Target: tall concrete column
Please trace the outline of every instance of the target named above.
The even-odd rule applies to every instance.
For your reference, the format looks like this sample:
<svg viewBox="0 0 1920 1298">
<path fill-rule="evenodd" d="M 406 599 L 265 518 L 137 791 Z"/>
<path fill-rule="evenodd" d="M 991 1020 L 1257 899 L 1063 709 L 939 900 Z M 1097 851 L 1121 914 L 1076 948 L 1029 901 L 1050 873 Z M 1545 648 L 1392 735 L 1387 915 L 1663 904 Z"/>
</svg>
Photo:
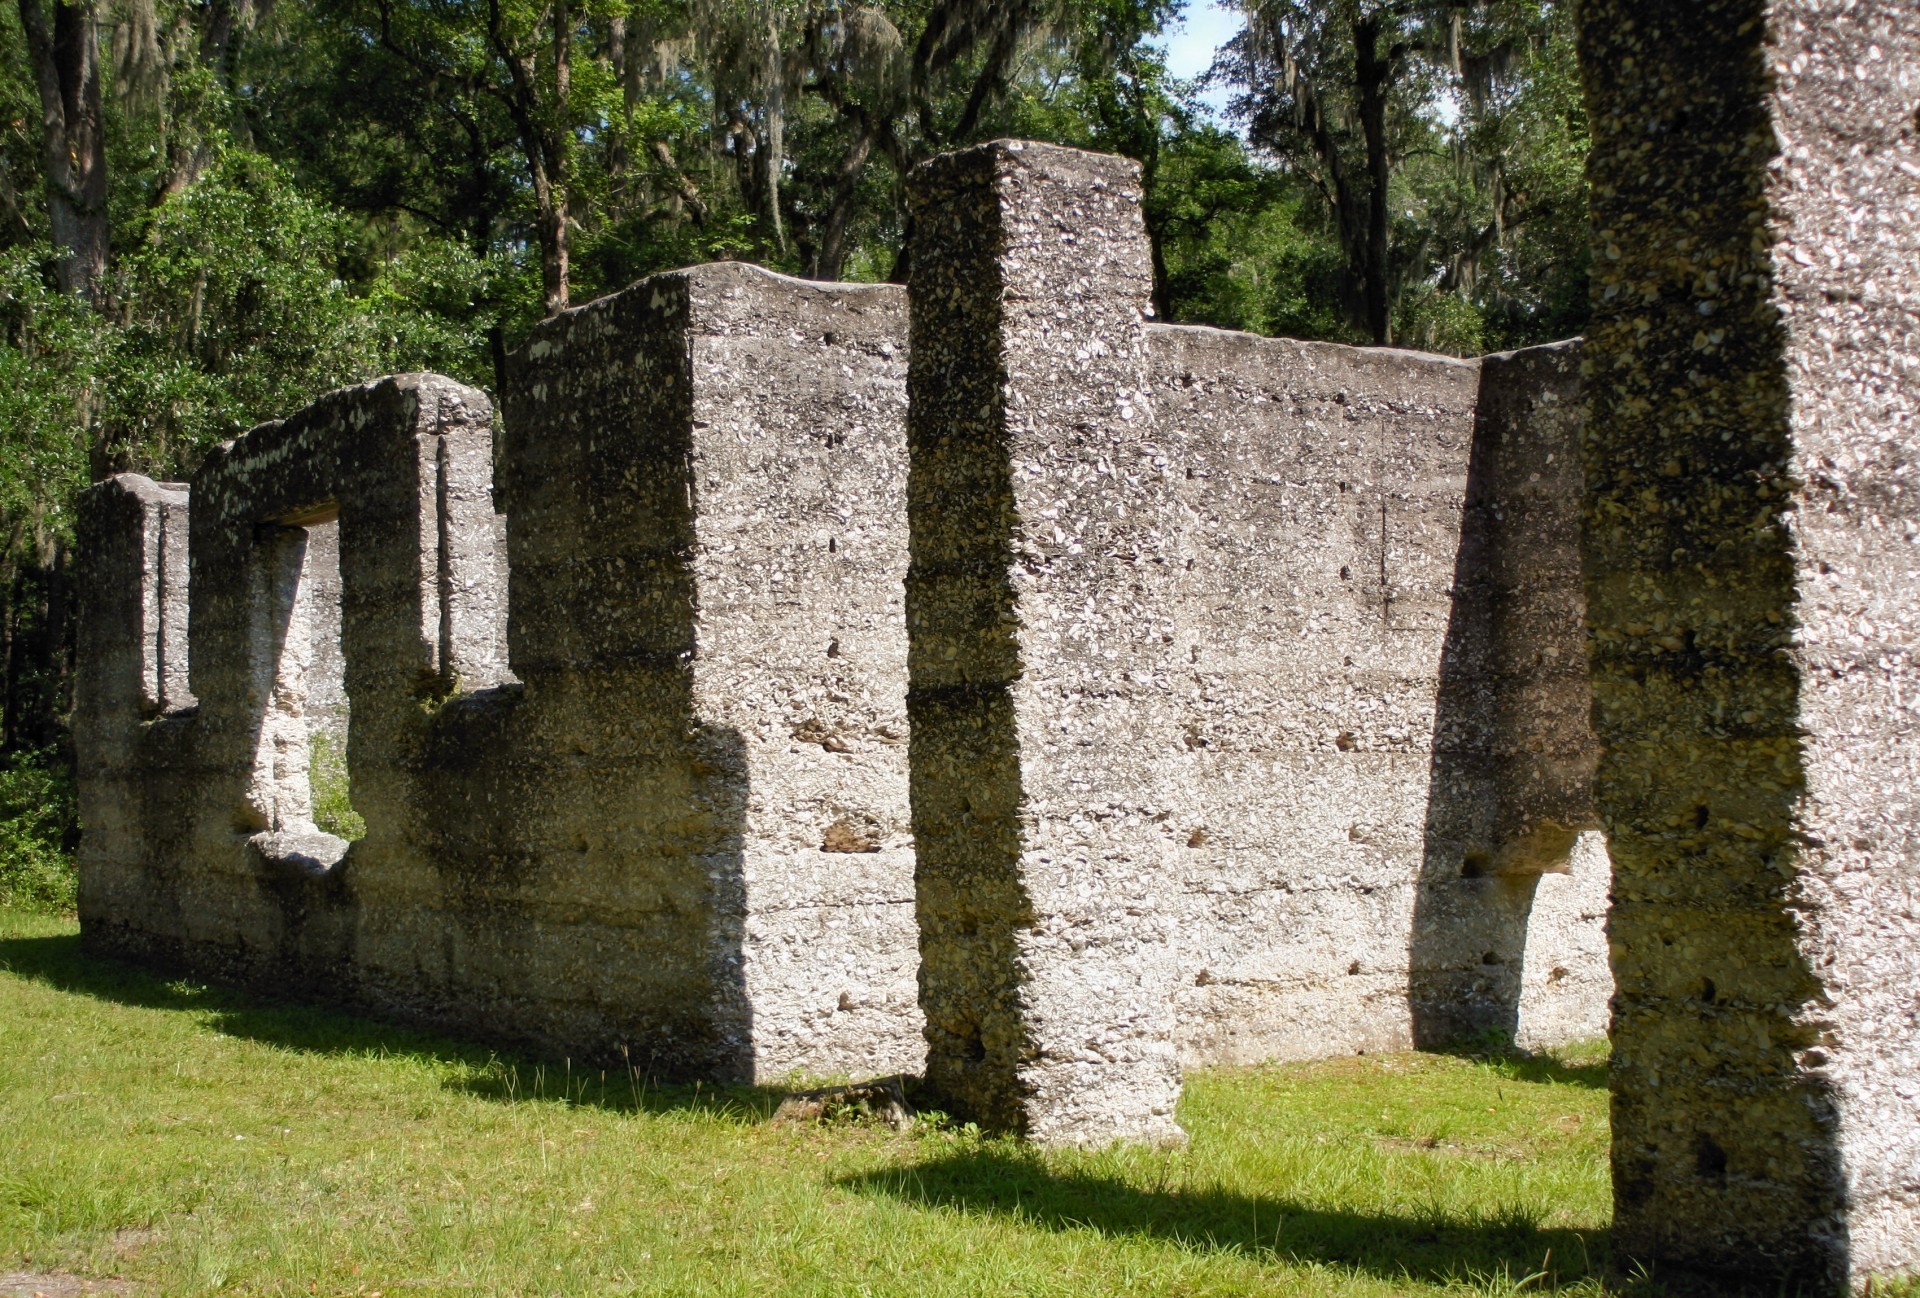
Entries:
<svg viewBox="0 0 1920 1298">
<path fill-rule="evenodd" d="M 184 484 L 156 482 L 127 473 L 90 486 L 77 501 L 79 612 L 76 651 L 76 695 L 72 723 L 81 821 L 79 909 L 90 941 L 103 925 L 129 912 L 168 913 L 176 904 L 171 886 L 148 868 L 152 838 L 146 813 L 172 793 L 146 774 L 143 751 L 158 729 L 168 756 L 179 755 L 171 729 L 150 724 L 193 703 L 186 690 L 187 551 L 189 496 Z"/>
<path fill-rule="evenodd" d="M 1050 146 L 1000 141 L 933 160 L 915 175 L 909 431 L 909 645 L 912 800 L 928 1080 L 954 1108 L 985 1124 L 1052 1144 L 1181 1139 L 1172 1114 L 1181 1087 L 1171 1036 L 1173 784 L 1183 751 L 1171 698 L 1177 500 L 1150 404 L 1146 332 L 1152 276 L 1134 163 Z"/>
<path fill-rule="evenodd" d="M 1581 8 L 1581 55 L 1593 128 L 1594 293 L 1584 542 L 1597 732 L 1604 748 L 1597 789 L 1616 867 L 1610 941 L 1617 982 L 1612 1080 L 1617 1244 L 1627 1255 L 1798 1279 L 1829 1291 L 1920 1266 L 1920 684 L 1913 651 L 1920 606 L 1920 476 L 1913 450 L 1920 393 L 1920 13 L 1909 0 L 1587 0 Z"/>
</svg>

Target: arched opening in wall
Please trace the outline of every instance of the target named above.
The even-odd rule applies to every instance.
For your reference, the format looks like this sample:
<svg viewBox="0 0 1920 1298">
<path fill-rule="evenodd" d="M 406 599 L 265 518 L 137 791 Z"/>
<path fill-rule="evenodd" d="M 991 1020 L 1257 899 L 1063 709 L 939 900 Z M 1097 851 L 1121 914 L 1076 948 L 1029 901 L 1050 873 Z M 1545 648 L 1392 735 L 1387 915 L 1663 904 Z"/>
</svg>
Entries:
<svg viewBox="0 0 1920 1298">
<path fill-rule="evenodd" d="M 269 838 L 260 847 L 268 855 L 330 867 L 365 829 L 352 805 L 346 758 L 349 713 L 342 642 L 338 506 L 330 503 L 265 526 L 257 539 L 250 590 L 252 609 L 251 655 L 259 721 L 249 799 L 251 826 Z"/>
</svg>

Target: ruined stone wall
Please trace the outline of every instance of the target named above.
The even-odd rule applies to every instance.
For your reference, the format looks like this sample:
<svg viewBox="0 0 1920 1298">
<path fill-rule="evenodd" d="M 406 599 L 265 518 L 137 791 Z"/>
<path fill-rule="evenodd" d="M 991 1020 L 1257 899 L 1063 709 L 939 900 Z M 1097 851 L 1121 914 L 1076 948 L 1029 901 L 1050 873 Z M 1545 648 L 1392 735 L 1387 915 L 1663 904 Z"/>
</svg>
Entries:
<svg viewBox="0 0 1920 1298">
<path fill-rule="evenodd" d="M 923 995 L 930 1017 L 929 1079 L 963 1112 L 1052 1141 L 1165 1135 L 1166 1048 L 1193 1065 L 1441 1044 L 1492 1032 L 1541 1044 L 1603 1032 L 1610 985 L 1602 936 L 1609 868 L 1594 825 L 1578 555 L 1579 352 L 1570 345 L 1474 362 L 1179 328 L 1147 329 L 1146 248 L 1133 171 L 1107 158 L 1004 142 L 953 156 L 921 173 L 924 248 L 914 300 L 910 617 Z"/>
<path fill-rule="evenodd" d="M 1579 394 L 1577 348 L 1547 348 L 1481 362 L 1261 338 L 1193 327 L 1154 329 L 1156 400 L 1170 456 L 1184 465 L 1192 520 L 1179 630 L 1193 786 L 1178 876 L 1186 899 L 1178 998 L 1183 1058 L 1242 1062 L 1446 1043 L 1493 1032 L 1538 1043 L 1604 1034 L 1608 981 L 1602 937 L 1608 866 L 1593 825 L 1577 546 Z"/>
<path fill-rule="evenodd" d="M 83 505 L 90 552 L 75 729 L 84 786 L 81 907 L 89 939 L 98 945 L 321 994 L 350 984 L 354 895 L 334 867 L 348 845 L 314 826 L 307 773 L 309 680 L 314 636 L 307 525 L 337 518 L 344 591 L 340 643 L 346 688 L 360 706 L 349 744 L 357 805 L 370 827 L 363 854 L 387 852 L 421 798 L 407 763 L 417 740 L 420 697 L 460 677 L 483 684 L 498 661 L 498 621 L 466 617 L 442 576 L 492 562 L 487 553 L 443 554 L 435 536 L 441 463 L 487 462 L 490 413 L 484 398 L 441 378 L 409 376 L 334 393 L 285 422 L 264 426 L 212 453 L 192 484 L 191 500 L 133 477 L 100 485 Z M 158 706 L 128 709 L 129 668 L 144 657 L 148 618 L 124 607 L 128 600 L 156 610 L 163 628 L 186 622 L 185 644 L 162 630 Z M 183 585 L 175 559 L 185 541 L 189 581 Z"/>
<path fill-rule="evenodd" d="M 1411 1045 L 1408 986 L 1413 907 L 1424 843 L 1433 713 L 1479 374 L 1478 363 L 1274 340 L 1202 329 L 1155 330 L 1159 412 L 1187 466 L 1187 488 L 1195 513 L 1181 623 L 1189 701 L 1184 730 L 1196 785 L 1180 875 L 1190 903 L 1179 999 L 1185 1053 L 1242 1062 Z"/>
<path fill-rule="evenodd" d="M 1920 854 L 1914 831 L 1914 396 L 1920 251 L 1920 27 L 1907 0 L 1586 0 L 1578 21 L 1594 140 L 1595 322 L 1588 342 L 1466 362 L 1147 326 L 1150 276 L 1136 169 L 1119 160 L 1006 140 L 935 160 L 915 175 L 914 297 L 893 288 L 807 284 L 729 265 L 660 276 L 543 325 L 511 363 L 497 503 L 487 399 L 432 375 L 343 390 L 214 452 L 190 488 L 121 476 L 84 498 L 76 746 L 83 823 L 81 913 L 89 945 L 572 1053 L 732 1077 L 925 1067 L 958 1110 L 1047 1141 L 1174 1140 L 1180 1064 L 1435 1043 L 1493 1029 L 1538 1044 L 1594 1031 L 1610 984 L 1598 937 L 1610 898 L 1616 1244 L 1628 1255 L 1841 1288 L 1920 1265 Z M 343 717 L 363 838 L 349 845 L 312 823 L 307 741 Z"/>
<path fill-rule="evenodd" d="M 898 288 L 814 287 L 735 265 L 657 278 L 549 323 L 511 360 L 504 538 L 492 490 L 492 413 L 483 395 L 431 377 L 346 390 L 218 451 L 194 481 L 193 708 L 153 716 L 147 603 L 166 511 L 186 502 L 139 479 L 119 479 L 90 493 L 88 655 L 81 697 L 87 792 L 83 916 L 89 943 L 301 994 L 339 997 L 492 1038 L 669 1072 L 737 1077 L 902 1071 L 919 1065 L 905 748 L 904 519 L 905 299 Z M 314 699 L 329 601 L 311 530 L 336 519 L 352 795 L 368 832 L 352 845 L 319 832 L 311 821 L 306 741 L 330 716 Z"/>
<path fill-rule="evenodd" d="M 1593 778 L 1600 751 L 1592 730 L 1579 547 L 1585 405 L 1581 345 L 1577 341 L 1484 358 L 1460 554 L 1457 563 L 1450 644 L 1480 643 L 1481 670 L 1443 674 L 1440 701 L 1449 734 L 1435 746 L 1451 756 L 1435 764 L 1436 794 L 1452 807 L 1473 812 L 1460 847 L 1462 894 L 1480 888 L 1526 902 L 1525 924 L 1495 930 L 1522 940 L 1516 959 L 1495 944 L 1505 976 L 1464 997 L 1470 1009 L 1456 1021 L 1476 1030 L 1507 1028 L 1523 1048 L 1603 1036 L 1608 1027 L 1612 983 L 1604 934 L 1612 872 L 1594 801 Z M 1453 999 L 1462 967 L 1472 968 L 1475 942 L 1456 943 L 1450 988 L 1443 976 L 1421 1001 L 1438 1008 Z M 1427 883 L 1445 890 L 1446 871 L 1429 869 Z M 1416 932 L 1445 932 L 1416 918 Z M 1434 1008 L 1431 1021 L 1445 1025 L 1448 1015 Z"/>
<path fill-rule="evenodd" d="M 1054 147 L 1000 141 L 938 159 L 916 174 L 908 608 L 922 998 L 928 1014 L 928 1081 L 967 1115 L 1050 1142 L 1174 1141 L 1179 1080 L 1170 1003 L 1177 921 L 1171 865 L 1183 792 L 1174 659 L 1179 470 L 1157 439 L 1143 308 L 1152 283 L 1133 162 Z"/>
<path fill-rule="evenodd" d="M 1818 1293 L 1920 1265 L 1920 843 L 1916 836 L 1913 649 L 1920 505 L 1913 492 L 1920 256 L 1920 22 L 1911 3 L 1720 0 L 1680 8 L 1644 0 L 1595 0 L 1583 7 L 1582 60 L 1592 114 L 1596 281 L 1584 537 L 1597 728 L 1604 746 L 1597 786 L 1616 861 L 1611 959 L 1619 979 L 1613 1058 L 1615 1240 L 1628 1255 L 1799 1280 Z"/>
<path fill-rule="evenodd" d="M 904 518 L 905 297 L 896 287 L 814 286 L 738 265 L 659 276 L 543 325 L 511 360 L 501 489 L 509 526 L 512 659 L 523 693 L 449 704 L 431 754 L 438 769 L 457 774 L 433 809 L 432 852 L 461 954 L 435 973 L 458 1003 L 483 999 L 497 1016 L 602 1054 L 623 1045 L 658 1068 L 736 1078 L 917 1069 L 922 1049 L 915 997 L 905 751 Z"/>
<path fill-rule="evenodd" d="M 79 817 L 84 828 L 79 859 L 81 913 L 122 935 L 113 945 L 142 949 L 124 938 L 170 928 L 177 922 L 165 880 L 173 869 L 150 827 L 154 812 L 175 789 L 193 786 L 197 772 L 167 769 L 167 759 L 178 757 L 149 739 L 153 720 L 165 711 L 191 706 L 186 674 L 188 491 L 184 483 L 157 484 L 138 475 L 121 475 L 82 495 L 76 525 L 81 540 L 77 577 L 82 602 L 76 640 L 76 704 L 73 723 Z"/>
<path fill-rule="evenodd" d="M 429 375 L 347 389 L 215 452 L 190 493 L 123 477 L 90 494 L 81 716 L 88 942 L 566 1055 L 730 1079 L 925 1070 L 957 1111 L 1049 1141 L 1173 1140 L 1180 1067 L 1444 1042 L 1492 1030 L 1541 1044 L 1600 1032 L 1608 986 L 1600 938 L 1608 869 L 1592 826 L 1577 558 L 1578 350 L 1555 347 L 1477 362 L 1148 325 L 1149 260 L 1131 163 L 1004 141 L 939 160 L 915 180 L 921 237 L 916 289 L 808 283 L 725 263 L 656 277 L 543 324 L 511 359 L 500 426 L 484 395 Z M 364 837 L 349 845 L 313 823 L 310 741 L 343 727 Z"/>
</svg>

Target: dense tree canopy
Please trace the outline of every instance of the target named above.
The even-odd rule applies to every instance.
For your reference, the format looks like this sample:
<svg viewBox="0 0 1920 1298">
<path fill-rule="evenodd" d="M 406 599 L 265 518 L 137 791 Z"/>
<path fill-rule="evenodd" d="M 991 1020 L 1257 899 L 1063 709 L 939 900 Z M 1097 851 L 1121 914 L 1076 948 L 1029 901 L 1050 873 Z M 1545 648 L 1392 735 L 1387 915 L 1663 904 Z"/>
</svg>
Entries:
<svg viewBox="0 0 1920 1298">
<path fill-rule="evenodd" d="M 1578 332 L 1585 310 L 1584 132 L 1564 0 L 1244 0 L 1247 27 L 1211 73 L 1235 105 L 1224 123 L 1168 72 L 1163 42 L 1183 0 L 0 0 L 0 598 L 5 599 L 5 746 L 43 747 L 60 741 L 69 617 L 65 587 L 71 498 L 88 480 L 122 467 L 182 477 L 209 445 L 339 384 L 394 370 L 433 368 L 493 388 L 501 359 L 538 318 L 676 264 L 732 256 L 819 278 L 910 279 L 905 176 L 936 151 L 1008 134 L 1125 153 L 1143 164 L 1158 311 L 1166 318 L 1278 333 L 1474 352 Z"/>
</svg>

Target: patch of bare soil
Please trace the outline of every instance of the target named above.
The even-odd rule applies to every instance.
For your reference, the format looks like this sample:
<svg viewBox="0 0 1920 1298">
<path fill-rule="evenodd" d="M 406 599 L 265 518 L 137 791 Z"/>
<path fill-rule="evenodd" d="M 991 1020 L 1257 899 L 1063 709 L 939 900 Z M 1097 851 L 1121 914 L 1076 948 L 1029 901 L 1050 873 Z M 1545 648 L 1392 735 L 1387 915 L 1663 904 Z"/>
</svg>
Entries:
<svg viewBox="0 0 1920 1298">
<path fill-rule="evenodd" d="M 1444 1142 L 1433 1136 L 1414 1138 L 1387 1136 L 1375 1136 L 1371 1138 L 1376 1146 L 1398 1152 L 1427 1152 L 1446 1147 L 1451 1148 L 1453 1152 L 1460 1152 L 1457 1148 L 1446 1146 Z"/>
<path fill-rule="evenodd" d="M 109 1279 L 97 1279 L 56 1272 L 41 1273 L 27 1272 L 0 1272 L 0 1298 L 79 1298 L 83 1295 L 131 1294 L 133 1288 L 124 1281 Z"/>
<path fill-rule="evenodd" d="M 790 1093 L 772 1114 L 774 1122 L 805 1122 L 847 1120 L 877 1121 L 903 1131 L 913 1124 L 913 1111 L 905 1095 L 906 1078 L 897 1076 L 864 1083 Z"/>
</svg>

